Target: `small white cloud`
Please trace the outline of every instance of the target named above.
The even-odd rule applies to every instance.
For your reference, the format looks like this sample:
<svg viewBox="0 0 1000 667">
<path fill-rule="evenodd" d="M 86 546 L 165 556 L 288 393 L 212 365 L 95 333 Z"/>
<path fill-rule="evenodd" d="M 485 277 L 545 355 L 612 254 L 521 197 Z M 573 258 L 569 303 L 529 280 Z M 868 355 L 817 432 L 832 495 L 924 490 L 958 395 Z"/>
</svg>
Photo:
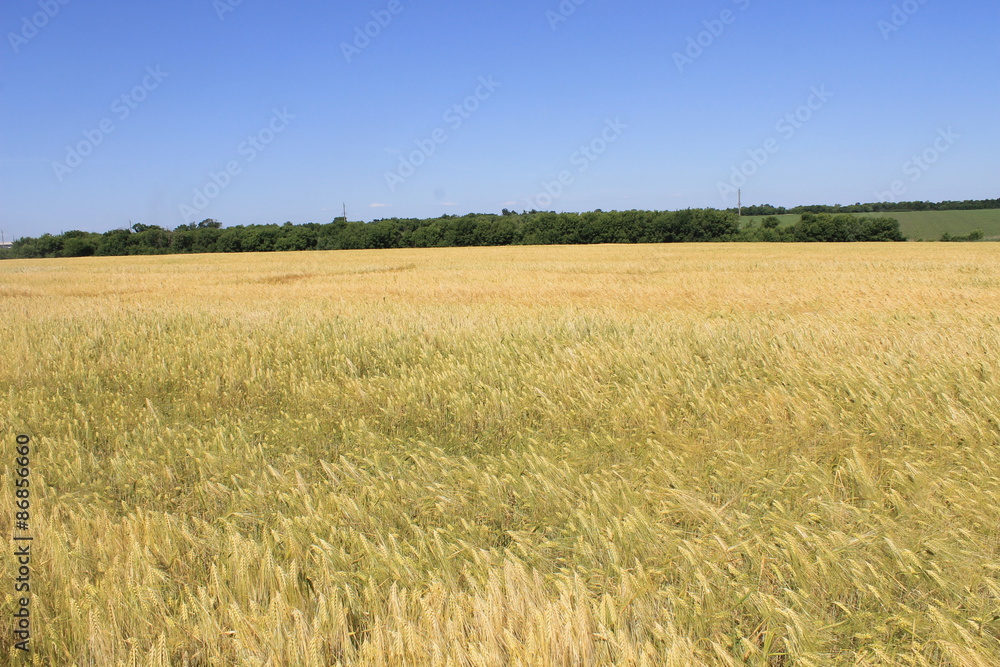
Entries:
<svg viewBox="0 0 1000 667">
<path fill-rule="evenodd" d="M 370 209 L 371 208 L 380 208 L 391 207 L 391 204 L 379 203 L 373 203 L 369 204 Z"/>
<path fill-rule="evenodd" d="M 445 206 L 458 206 L 458 203 L 452 202 L 442 202 L 442 205 Z"/>
</svg>

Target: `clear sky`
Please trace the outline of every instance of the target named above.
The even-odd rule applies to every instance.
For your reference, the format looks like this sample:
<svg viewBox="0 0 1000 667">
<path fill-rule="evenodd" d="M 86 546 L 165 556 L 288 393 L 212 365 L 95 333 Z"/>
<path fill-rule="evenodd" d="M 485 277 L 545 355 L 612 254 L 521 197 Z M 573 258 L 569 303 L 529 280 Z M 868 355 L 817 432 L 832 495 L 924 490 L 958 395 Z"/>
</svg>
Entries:
<svg viewBox="0 0 1000 667">
<path fill-rule="evenodd" d="M 997 198 L 1000 151 L 1000 4 L 993 0 L 716 0 L 689 3 L 646 0 L 577 0 L 278 2 L 262 0 L 102 0 L 3 0 L 0 11 L 0 226 L 7 238 L 78 229 L 101 232 L 136 222 L 172 227 L 212 217 L 226 224 L 330 222 L 346 206 L 351 220 L 529 209 L 571 211 L 735 206 L 738 187 L 745 203 L 785 204 Z"/>
</svg>

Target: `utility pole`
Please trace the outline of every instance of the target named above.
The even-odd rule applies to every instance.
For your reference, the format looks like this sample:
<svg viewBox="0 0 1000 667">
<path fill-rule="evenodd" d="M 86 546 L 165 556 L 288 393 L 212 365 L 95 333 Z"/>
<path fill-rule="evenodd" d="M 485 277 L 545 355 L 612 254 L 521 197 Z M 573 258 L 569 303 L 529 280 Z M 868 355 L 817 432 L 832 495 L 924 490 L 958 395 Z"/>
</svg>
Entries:
<svg viewBox="0 0 1000 667">
<path fill-rule="evenodd" d="M 346 203 L 344 203 L 343 206 L 343 216 L 345 224 L 347 222 Z"/>
<path fill-rule="evenodd" d="M 742 215 L 741 192 L 741 190 L 738 190 L 738 215 L 741 219 Z"/>
</svg>

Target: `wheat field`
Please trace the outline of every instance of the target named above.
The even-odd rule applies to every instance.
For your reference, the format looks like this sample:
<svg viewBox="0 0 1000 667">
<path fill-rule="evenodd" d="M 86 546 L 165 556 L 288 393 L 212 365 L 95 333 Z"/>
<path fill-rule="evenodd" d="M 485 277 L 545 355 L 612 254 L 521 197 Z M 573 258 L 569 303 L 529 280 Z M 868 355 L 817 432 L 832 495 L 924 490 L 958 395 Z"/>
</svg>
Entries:
<svg viewBox="0 0 1000 667">
<path fill-rule="evenodd" d="M 12 261 L 0 262 L 0 452 L 0 525 L 5 541 L 0 601 L 0 665 L 997 665 L 1000 654 L 1000 244 L 740 245 L 735 244 L 364 251 Z M 32 654 L 12 647 L 15 435 L 32 436 Z"/>
</svg>

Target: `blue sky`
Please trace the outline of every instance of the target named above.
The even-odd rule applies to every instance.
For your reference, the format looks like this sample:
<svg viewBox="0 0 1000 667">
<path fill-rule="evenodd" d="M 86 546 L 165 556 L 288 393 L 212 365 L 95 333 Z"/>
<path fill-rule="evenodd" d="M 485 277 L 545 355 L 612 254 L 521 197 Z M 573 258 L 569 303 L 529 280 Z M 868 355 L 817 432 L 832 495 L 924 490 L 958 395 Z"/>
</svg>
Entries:
<svg viewBox="0 0 1000 667">
<path fill-rule="evenodd" d="M 996 198 L 998 193 L 1000 70 L 1000 5 L 994 1 L 718 0 L 694 3 L 629 0 L 523 0 L 452 2 L 433 0 L 367 0 L 349 3 L 206 0 L 145 1 L 5 0 L 0 7 L 0 226 L 7 238 L 76 229 L 100 232 L 138 222 L 168 227 L 212 217 L 226 224 L 329 222 L 346 206 L 351 220 L 532 209 L 567 211 L 735 206 L 735 187 L 743 190 L 743 203 L 804 204 L 866 201 Z"/>
</svg>

